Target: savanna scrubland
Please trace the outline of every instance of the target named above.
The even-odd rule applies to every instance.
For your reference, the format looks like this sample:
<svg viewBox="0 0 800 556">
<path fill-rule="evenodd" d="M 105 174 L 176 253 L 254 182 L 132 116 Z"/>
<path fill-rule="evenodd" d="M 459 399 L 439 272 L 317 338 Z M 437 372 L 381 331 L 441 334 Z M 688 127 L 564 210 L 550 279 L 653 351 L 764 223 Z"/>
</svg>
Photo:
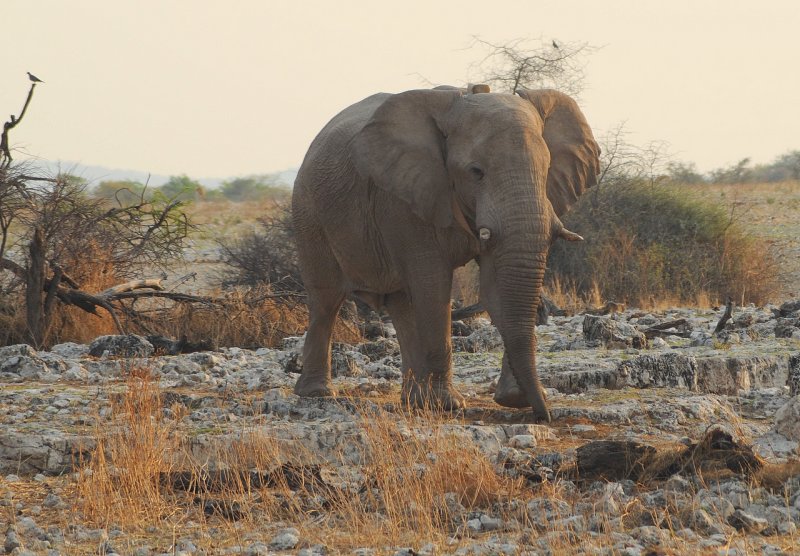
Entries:
<svg viewBox="0 0 800 556">
<path fill-rule="evenodd" d="M 746 160 L 702 175 L 690 164 L 661 159 L 654 148 L 637 149 L 612 132 L 603 142 L 602 178 L 563 219 L 568 228 L 587 238 L 582 244 L 557 245 L 550 253 L 545 289 L 551 314 L 538 326 L 538 366 L 554 419 L 549 425 L 535 423 L 529 411 L 503 408 L 492 401 L 501 365 L 503 340 L 479 308 L 452 324 L 455 387 L 468 399 L 465 411 L 412 411 L 400 405 L 400 357 L 395 330 L 386 315 L 349 303 L 337 319 L 332 357 L 336 398 L 298 398 L 291 391 L 300 370 L 307 317 L 287 209 L 290 190 L 267 175 L 233 179 L 211 191 L 184 175 L 157 189 L 134 182 L 87 184 L 69 175 L 41 176 L 20 165 L 0 169 L 0 261 L 0 524 L 6 554 L 264 554 L 273 552 L 387 554 L 555 554 L 790 553 L 796 550 L 800 508 L 800 397 L 800 185 L 796 150 L 759 167 Z M 477 302 L 475 270 L 460 270 L 452 292 L 455 312 Z"/>
</svg>

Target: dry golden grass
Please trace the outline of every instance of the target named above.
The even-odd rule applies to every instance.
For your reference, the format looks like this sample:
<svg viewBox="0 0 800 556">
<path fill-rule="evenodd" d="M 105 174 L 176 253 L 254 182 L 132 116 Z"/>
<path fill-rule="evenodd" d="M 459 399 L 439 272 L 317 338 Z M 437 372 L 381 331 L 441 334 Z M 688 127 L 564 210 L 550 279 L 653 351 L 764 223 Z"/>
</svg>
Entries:
<svg viewBox="0 0 800 556">
<path fill-rule="evenodd" d="M 268 541 L 280 527 L 295 526 L 305 546 L 323 543 L 331 553 L 345 553 L 357 547 L 375 547 L 378 554 L 395 553 L 393 547 L 434 545 L 437 553 L 449 553 L 493 536 L 536 549 L 541 538 L 557 553 L 572 554 L 585 547 L 615 546 L 619 534 L 648 523 L 660 524 L 668 546 L 675 554 L 690 547 L 678 534 L 694 510 L 669 498 L 666 507 L 645 507 L 639 498 L 631 498 L 615 511 L 605 512 L 601 494 L 578 476 L 578 490 L 558 480 L 536 484 L 504 474 L 466 435 L 454 433 L 466 424 L 457 417 L 434 412 L 389 412 L 356 397 L 342 402 L 356 406 L 361 417 L 339 440 L 338 451 L 325 457 L 300 441 L 283 439 L 275 430 L 252 421 L 223 438 L 207 435 L 201 439 L 187 424 L 187 409 L 176 402 L 167 413 L 155 379 L 149 369 L 132 367 L 127 372 L 124 387 L 110 386 L 111 412 L 100 421 L 93 435 L 97 443 L 72 476 L 48 479 L 45 485 L 25 481 L 10 485 L 16 500 L 39 505 L 54 485 L 71 503 L 70 512 L 46 510 L 35 519 L 40 526 L 55 524 L 62 528 L 77 524 L 122 532 L 111 544 L 121 553 L 131 553 L 138 546 L 149 545 L 157 552 L 173 552 L 177 539 L 190 538 L 208 553 L 219 553 L 234 545 L 246 546 L 256 540 Z M 797 474 L 797 465 L 769 466 L 751 477 L 751 487 L 764 486 L 779 491 L 787 478 Z M 568 531 L 558 521 L 581 513 L 596 516 L 598 537 Z M 465 522 L 483 513 L 500 519 L 507 525 L 501 531 L 471 532 Z M 561 433 L 543 449 L 560 452 L 584 442 Z M 69 544 L 65 554 L 97 553 L 97 540 Z M 551 500 L 552 516 L 529 509 L 531 499 Z M 791 535 L 769 537 L 768 543 L 790 549 L 797 540 Z M 758 548 L 758 544 L 735 533 L 728 539 L 731 546 Z M 640 493 L 662 485 L 663 478 L 637 485 Z M 611 434 L 616 427 L 601 428 L 595 434 Z M 592 507 L 589 514 L 576 508 L 588 502 Z M 713 472 L 705 488 L 713 490 Z M 711 516 L 724 523 L 725 516 Z"/>
<path fill-rule="evenodd" d="M 172 459 L 180 447 L 180 439 L 174 427 L 164 420 L 161 408 L 161 399 L 158 382 L 147 368 L 131 368 L 128 372 L 126 392 L 111 405 L 111 423 L 100 426 L 95 433 L 96 446 L 87 461 L 78 461 L 80 470 L 76 486 L 77 496 L 81 500 L 80 511 L 88 522 L 102 523 L 157 522 L 170 513 L 170 508 L 164 496 L 164 490 L 159 480 L 159 473 L 170 470 Z"/>
<path fill-rule="evenodd" d="M 177 304 L 168 312 L 163 314 L 157 325 L 159 331 L 169 336 L 197 341 L 208 341 L 217 346 L 233 346 L 246 348 L 277 347 L 285 337 L 304 334 L 308 323 L 308 311 L 301 299 L 275 298 L 267 286 L 256 288 L 238 289 L 215 293 L 214 297 L 222 301 L 216 304 Z M 355 323 L 338 318 L 334 327 L 334 341 L 356 343 L 362 339 L 361 332 Z"/>
<path fill-rule="evenodd" d="M 412 414 L 393 415 L 380 411 L 364 414 L 360 427 L 364 442 L 363 489 L 359 496 L 346 495 L 336 498 L 334 514 L 340 518 L 324 536 L 341 536 L 340 527 L 345 523 L 349 529 L 341 540 L 351 543 L 360 536 L 360 543 L 387 545 L 418 545 L 425 542 L 442 543 L 459 528 L 463 528 L 463 515 L 454 513 L 453 508 L 460 505 L 468 509 L 488 509 L 500 501 L 513 498 L 523 499 L 529 496 L 522 479 L 510 479 L 497 474 L 492 464 L 477 446 L 447 432 L 442 427 L 443 422 L 434 417 L 432 424 L 425 426 L 428 435 L 412 434 L 411 429 L 419 429 L 419 423 Z"/>
<path fill-rule="evenodd" d="M 744 224 L 754 237 L 766 242 L 780 259 L 780 266 L 777 277 L 781 287 L 780 295 L 800 295 L 797 284 L 800 284 L 800 182 L 796 181 L 744 184 L 714 184 L 687 186 L 678 186 L 713 203 L 724 206 L 733 219 Z"/>
<path fill-rule="evenodd" d="M 366 407 L 355 433 L 358 442 L 348 445 L 343 437 L 340 455 L 326 461 L 297 443 L 278 440 L 266 429 L 242 429 L 235 440 L 223 441 L 199 459 L 191 451 L 193 439 L 174 419 L 165 419 L 157 384 L 148 369 L 130 369 L 123 394 L 116 397 L 109 420 L 96 429 L 96 448 L 81 463 L 73 485 L 74 517 L 90 526 L 117 526 L 133 538 L 155 531 L 166 532 L 187 523 L 197 523 L 201 531 L 216 526 L 231 543 L 241 528 L 255 530 L 277 520 L 298 527 L 303 538 L 340 550 L 361 546 L 417 546 L 430 542 L 441 546 L 464 526 L 464 509 L 485 511 L 503 517 L 525 519 L 524 506 L 502 509 L 502 503 L 511 499 L 524 500 L 532 496 L 524 481 L 499 475 L 491 461 L 472 443 L 446 431 L 451 419 L 428 414 L 392 413 Z"/>
</svg>

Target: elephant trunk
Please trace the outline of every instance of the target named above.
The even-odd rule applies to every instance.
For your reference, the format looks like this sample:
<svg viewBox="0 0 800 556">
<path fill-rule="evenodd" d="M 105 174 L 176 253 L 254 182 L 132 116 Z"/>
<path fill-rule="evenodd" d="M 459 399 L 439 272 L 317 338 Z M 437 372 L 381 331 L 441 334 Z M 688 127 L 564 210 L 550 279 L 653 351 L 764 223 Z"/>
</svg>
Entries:
<svg viewBox="0 0 800 556">
<path fill-rule="evenodd" d="M 536 326 L 537 312 L 545 270 L 548 243 L 544 237 L 530 237 L 525 241 L 514 242 L 518 245 L 505 245 L 501 252 L 490 255 L 487 261 L 481 260 L 482 272 L 487 278 L 486 296 L 490 313 L 503 339 L 508 362 L 517 383 L 538 420 L 549 422 L 550 418 L 545 396 L 537 374 L 535 357 L 536 347 Z M 484 262 L 489 263 L 484 273 Z M 484 286 L 484 275 L 480 281 Z"/>
</svg>

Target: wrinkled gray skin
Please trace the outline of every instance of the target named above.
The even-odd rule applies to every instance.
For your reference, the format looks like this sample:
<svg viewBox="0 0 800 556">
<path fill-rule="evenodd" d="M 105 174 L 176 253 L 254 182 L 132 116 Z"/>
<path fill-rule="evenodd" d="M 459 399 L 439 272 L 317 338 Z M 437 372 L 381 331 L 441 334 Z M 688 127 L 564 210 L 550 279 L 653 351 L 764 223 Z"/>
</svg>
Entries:
<svg viewBox="0 0 800 556">
<path fill-rule="evenodd" d="M 398 333 L 404 373 L 402 399 L 412 407 L 463 408 L 465 399 L 452 388 L 450 324 L 450 293 L 454 269 L 475 258 L 480 262 L 481 300 L 501 334 L 505 348 L 501 377 L 494 400 L 509 407 L 531 407 L 539 420 L 551 420 L 535 364 L 535 322 L 548 250 L 555 238 L 581 239 L 565 229 L 558 218 L 597 177 L 599 149 L 585 120 L 572 98 L 551 90 L 523 91 L 518 96 L 492 93 L 472 94 L 451 87 L 374 95 L 338 113 L 314 140 L 300 169 L 294 186 L 293 214 L 302 274 L 308 294 L 310 321 L 303 354 L 304 367 L 294 391 L 301 396 L 333 396 L 330 368 L 330 341 L 335 317 L 346 295 L 354 295 L 375 307 L 386 306 Z"/>
</svg>

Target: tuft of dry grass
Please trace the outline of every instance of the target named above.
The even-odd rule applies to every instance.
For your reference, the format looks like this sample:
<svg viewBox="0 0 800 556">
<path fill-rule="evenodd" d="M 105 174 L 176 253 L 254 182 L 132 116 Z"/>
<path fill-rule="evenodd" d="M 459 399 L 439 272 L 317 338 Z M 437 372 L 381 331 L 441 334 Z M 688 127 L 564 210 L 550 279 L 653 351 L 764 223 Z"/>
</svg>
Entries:
<svg viewBox="0 0 800 556">
<path fill-rule="evenodd" d="M 76 488 L 78 509 L 86 520 L 96 523 L 114 522 L 119 524 L 157 522 L 174 511 L 166 497 L 166 492 L 159 480 L 160 473 L 168 471 L 173 464 L 172 458 L 180 451 L 181 440 L 173 425 L 164 420 L 158 381 L 148 368 L 134 367 L 128 370 L 125 392 L 112 401 L 110 422 L 101 425 L 95 433 L 96 446 L 87 460 L 77 462 L 79 470 Z"/>
<path fill-rule="evenodd" d="M 358 496 L 347 495 L 335 499 L 333 512 L 350 528 L 345 537 L 361 536 L 361 542 L 378 543 L 382 545 L 418 545 L 428 542 L 441 543 L 464 527 L 464 511 L 482 510 L 488 512 L 502 500 L 527 497 L 524 481 L 499 475 L 494 466 L 475 444 L 449 432 L 441 416 L 421 429 L 416 416 L 411 413 L 392 414 L 379 410 L 366 412 L 360 423 L 363 446 L 362 487 Z M 339 535 L 339 522 L 325 535 Z"/>
</svg>

